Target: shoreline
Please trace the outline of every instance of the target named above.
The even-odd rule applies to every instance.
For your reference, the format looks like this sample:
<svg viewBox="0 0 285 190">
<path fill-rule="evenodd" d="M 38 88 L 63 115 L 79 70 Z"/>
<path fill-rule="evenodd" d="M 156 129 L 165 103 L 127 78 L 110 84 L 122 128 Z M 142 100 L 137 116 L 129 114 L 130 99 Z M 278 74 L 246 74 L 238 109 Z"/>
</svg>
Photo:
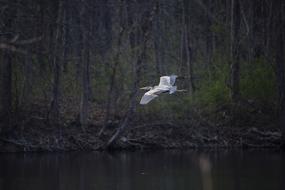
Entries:
<svg viewBox="0 0 285 190">
<path fill-rule="evenodd" d="M 79 128 L 74 128 L 66 127 L 60 130 L 52 128 L 48 130 L 34 127 L 32 129 L 23 131 L 16 130 L 13 135 L 5 137 L 0 137 L 0 152 L 58 152 L 81 151 L 93 151 L 116 150 L 148 150 L 199 149 L 282 149 L 282 136 L 280 130 L 271 128 L 265 129 L 259 129 L 256 127 L 239 128 L 235 127 L 220 127 L 217 129 L 211 129 L 207 127 L 192 127 L 186 126 L 178 127 L 167 125 L 169 126 L 157 126 L 144 128 L 130 129 L 113 144 L 109 147 L 104 147 L 109 137 L 114 131 L 109 129 L 99 138 L 98 134 L 100 127 L 96 126 L 91 126 L 84 132 Z"/>
</svg>

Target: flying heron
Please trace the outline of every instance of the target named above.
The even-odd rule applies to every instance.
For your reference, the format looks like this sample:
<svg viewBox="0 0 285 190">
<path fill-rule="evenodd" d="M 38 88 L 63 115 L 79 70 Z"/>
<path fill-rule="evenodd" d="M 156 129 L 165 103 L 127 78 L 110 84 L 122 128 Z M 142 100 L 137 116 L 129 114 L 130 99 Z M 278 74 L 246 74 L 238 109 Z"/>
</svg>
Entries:
<svg viewBox="0 0 285 190">
<path fill-rule="evenodd" d="M 148 90 L 143 96 L 141 99 L 140 104 L 144 105 L 148 103 L 155 98 L 158 97 L 159 94 L 169 92 L 169 94 L 172 94 L 177 91 L 178 92 L 182 92 L 187 90 L 178 90 L 176 85 L 175 87 L 175 82 L 178 77 L 177 75 L 171 75 L 169 76 L 162 76 L 160 77 L 160 81 L 158 86 L 149 86 L 140 88 L 140 89 L 147 90 Z"/>
</svg>

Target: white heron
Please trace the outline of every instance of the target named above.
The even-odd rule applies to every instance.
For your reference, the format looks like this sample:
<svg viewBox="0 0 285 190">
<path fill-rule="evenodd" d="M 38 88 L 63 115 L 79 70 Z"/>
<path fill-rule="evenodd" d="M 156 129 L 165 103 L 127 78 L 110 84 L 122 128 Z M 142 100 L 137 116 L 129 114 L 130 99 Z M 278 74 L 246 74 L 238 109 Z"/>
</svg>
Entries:
<svg viewBox="0 0 285 190">
<path fill-rule="evenodd" d="M 169 94 L 172 94 L 177 91 L 187 91 L 185 90 L 177 90 L 177 86 L 175 86 L 174 87 L 177 76 L 178 75 L 172 75 L 168 76 L 162 76 L 160 77 L 160 81 L 158 86 L 149 86 L 140 88 L 140 89 L 147 90 L 148 90 L 143 96 L 141 99 L 140 104 L 142 104 L 143 105 L 148 103 L 155 98 L 159 96 L 158 95 L 162 93 L 169 92 Z"/>
</svg>

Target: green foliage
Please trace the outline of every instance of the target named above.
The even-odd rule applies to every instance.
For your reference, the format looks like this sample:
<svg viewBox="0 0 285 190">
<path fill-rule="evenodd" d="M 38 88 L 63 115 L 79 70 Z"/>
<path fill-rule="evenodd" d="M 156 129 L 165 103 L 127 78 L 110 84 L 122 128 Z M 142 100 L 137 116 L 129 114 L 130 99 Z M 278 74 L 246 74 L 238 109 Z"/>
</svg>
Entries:
<svg viewBox="0 0 285 190">
<path fill-rule="evenodd" d="M 166 122 L 168 121 L 175 120 L 179 120 L 187 118 L 187 114 L 189 113 L 189 109 L 191 108 L 190 104 L 192 97 L 184 93 L 176 93 L 171 95 L 167 94 L 161 94 L 159 98 L 154 99 L 151 103 L 142 106 L 142 105 L 138 106 L 138 110 L 137 111 L 139 115 L 143 118 L 146 118 L 151 121 L 152 120 L 162 120 Z M 139 98 L 138 101 L 139 103 Z"/>
<path fill-rule="evenodd" d="M 212 108 L 215 107 L 220 104 L 224 104 L 229 102 L 229 90 L 225 84 L 225 81 L 221 79 L 217 79 L 217 80 L 212 81 L 202 86 L 195 94 L 195 102 L 196 100 L 198 104 L 204 107 Z"/>
<path fill-rule="evenodd" d="M 260 116 L 256 116 L 256 110 L 263 110 L 263 108 L 268 108 L 273 105 L 276 98 L 276 82 L 274 70 L 271 65 L 261 58 L 257 59 L 250 63 L 241 62 L 240 79 L 241 100 L 245 100 L 256 104 L 246 104 L 236 105 L 232 104 L 229 94 L 230 94 L 229 82 L 230 68 L 227 55 L 217 51 L 214 56 L 210 67 L 203 66 L 202 59 L 198 60 L 197 64 L 195 67 L 195 82 L 197 89 L 191 96 L 189 93 L 176 93 L 172 95 L 163 94 L 146 106 L 138 106 L 138 114 L 143 118 L 148 118 L 148 120 L 179 121 L 185 121 L 191 118 L 191 114 L 193 109 L 197 108 L 210 117 L 215 120 L 219 120 L 224 119 L 224 112 L 232 113 L 240 124 L 244 122 L 247 123 L 251 122 L 256 123 L 255 118 Z M 180 83 L 176 84 L 181 88 Z M 264 115 L 262 115 L 263 119 L 266 120 Z"/>
<path fill-rule="evenodd" d="M 229 89 L 227 85 L 228 78 L 229 72 L 229 65 L 225 63 L 227 62 L 227 58 L 223 53 L 218 52 L 213 56 L 213 61 L 209 67 L 210 68 L 196 68 L 199 75 L 200 80 L 196 82 L 198 86 L 197 90 L 193 95 L 192 103 L 197 106 L 209 109 L 215 109 L 218 105 L 222 104 L 229 103 Z"/>
<path fill-rule="evenodd" d="M 217 34 L 226 34 L 226 30 L 224 26 L 220 24 L 216 23 L 214 24 L 212 24 L 210 28 L 211 31 Z"/>
<path fill-rule="evenodd" d="M 240 86 L 241 90 L 241 94 L 244 98 L 249 99 L 253 99 L 253 100 L 267 104 L 272 104 L 276 98 L 277 96 L 276 91 L 277 93 L 276 86 L 276 80 L 274 71 L 271 65 L 267 62 L 266 62 L 264 58 L 258 58 L 249 63 L 244 63 L 242 68 Z"/>
</svg>

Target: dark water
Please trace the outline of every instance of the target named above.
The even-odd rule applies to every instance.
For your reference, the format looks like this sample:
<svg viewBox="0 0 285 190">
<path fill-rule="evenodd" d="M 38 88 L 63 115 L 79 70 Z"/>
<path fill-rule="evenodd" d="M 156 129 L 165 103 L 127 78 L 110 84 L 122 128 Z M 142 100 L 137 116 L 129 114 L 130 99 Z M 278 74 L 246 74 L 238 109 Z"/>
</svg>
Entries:
<svg viewBox="0 0 285 190">
<path fill-rule="evenodd" d="M 0 154 L 0 190 L 60 190 L 100 190 L 104 189 L 117 190 L 180 190 L 189 189 L 197 190 L 201 189 L 206 190 L 240 190 L 285 190 L 285 157 L 284 153 L 261 151 L 250 151 L 242 152 L 238 151 L 218 152 L 213 151 L 205 153 L 189 151 L 184 152 L 180 151 L 172 151 L 170 152 L 163 151 L 159 152 L 141 152 L 105 153 L 67 153 L 45 154 L 34 153 L 24 154 Z"/>
</svg>

